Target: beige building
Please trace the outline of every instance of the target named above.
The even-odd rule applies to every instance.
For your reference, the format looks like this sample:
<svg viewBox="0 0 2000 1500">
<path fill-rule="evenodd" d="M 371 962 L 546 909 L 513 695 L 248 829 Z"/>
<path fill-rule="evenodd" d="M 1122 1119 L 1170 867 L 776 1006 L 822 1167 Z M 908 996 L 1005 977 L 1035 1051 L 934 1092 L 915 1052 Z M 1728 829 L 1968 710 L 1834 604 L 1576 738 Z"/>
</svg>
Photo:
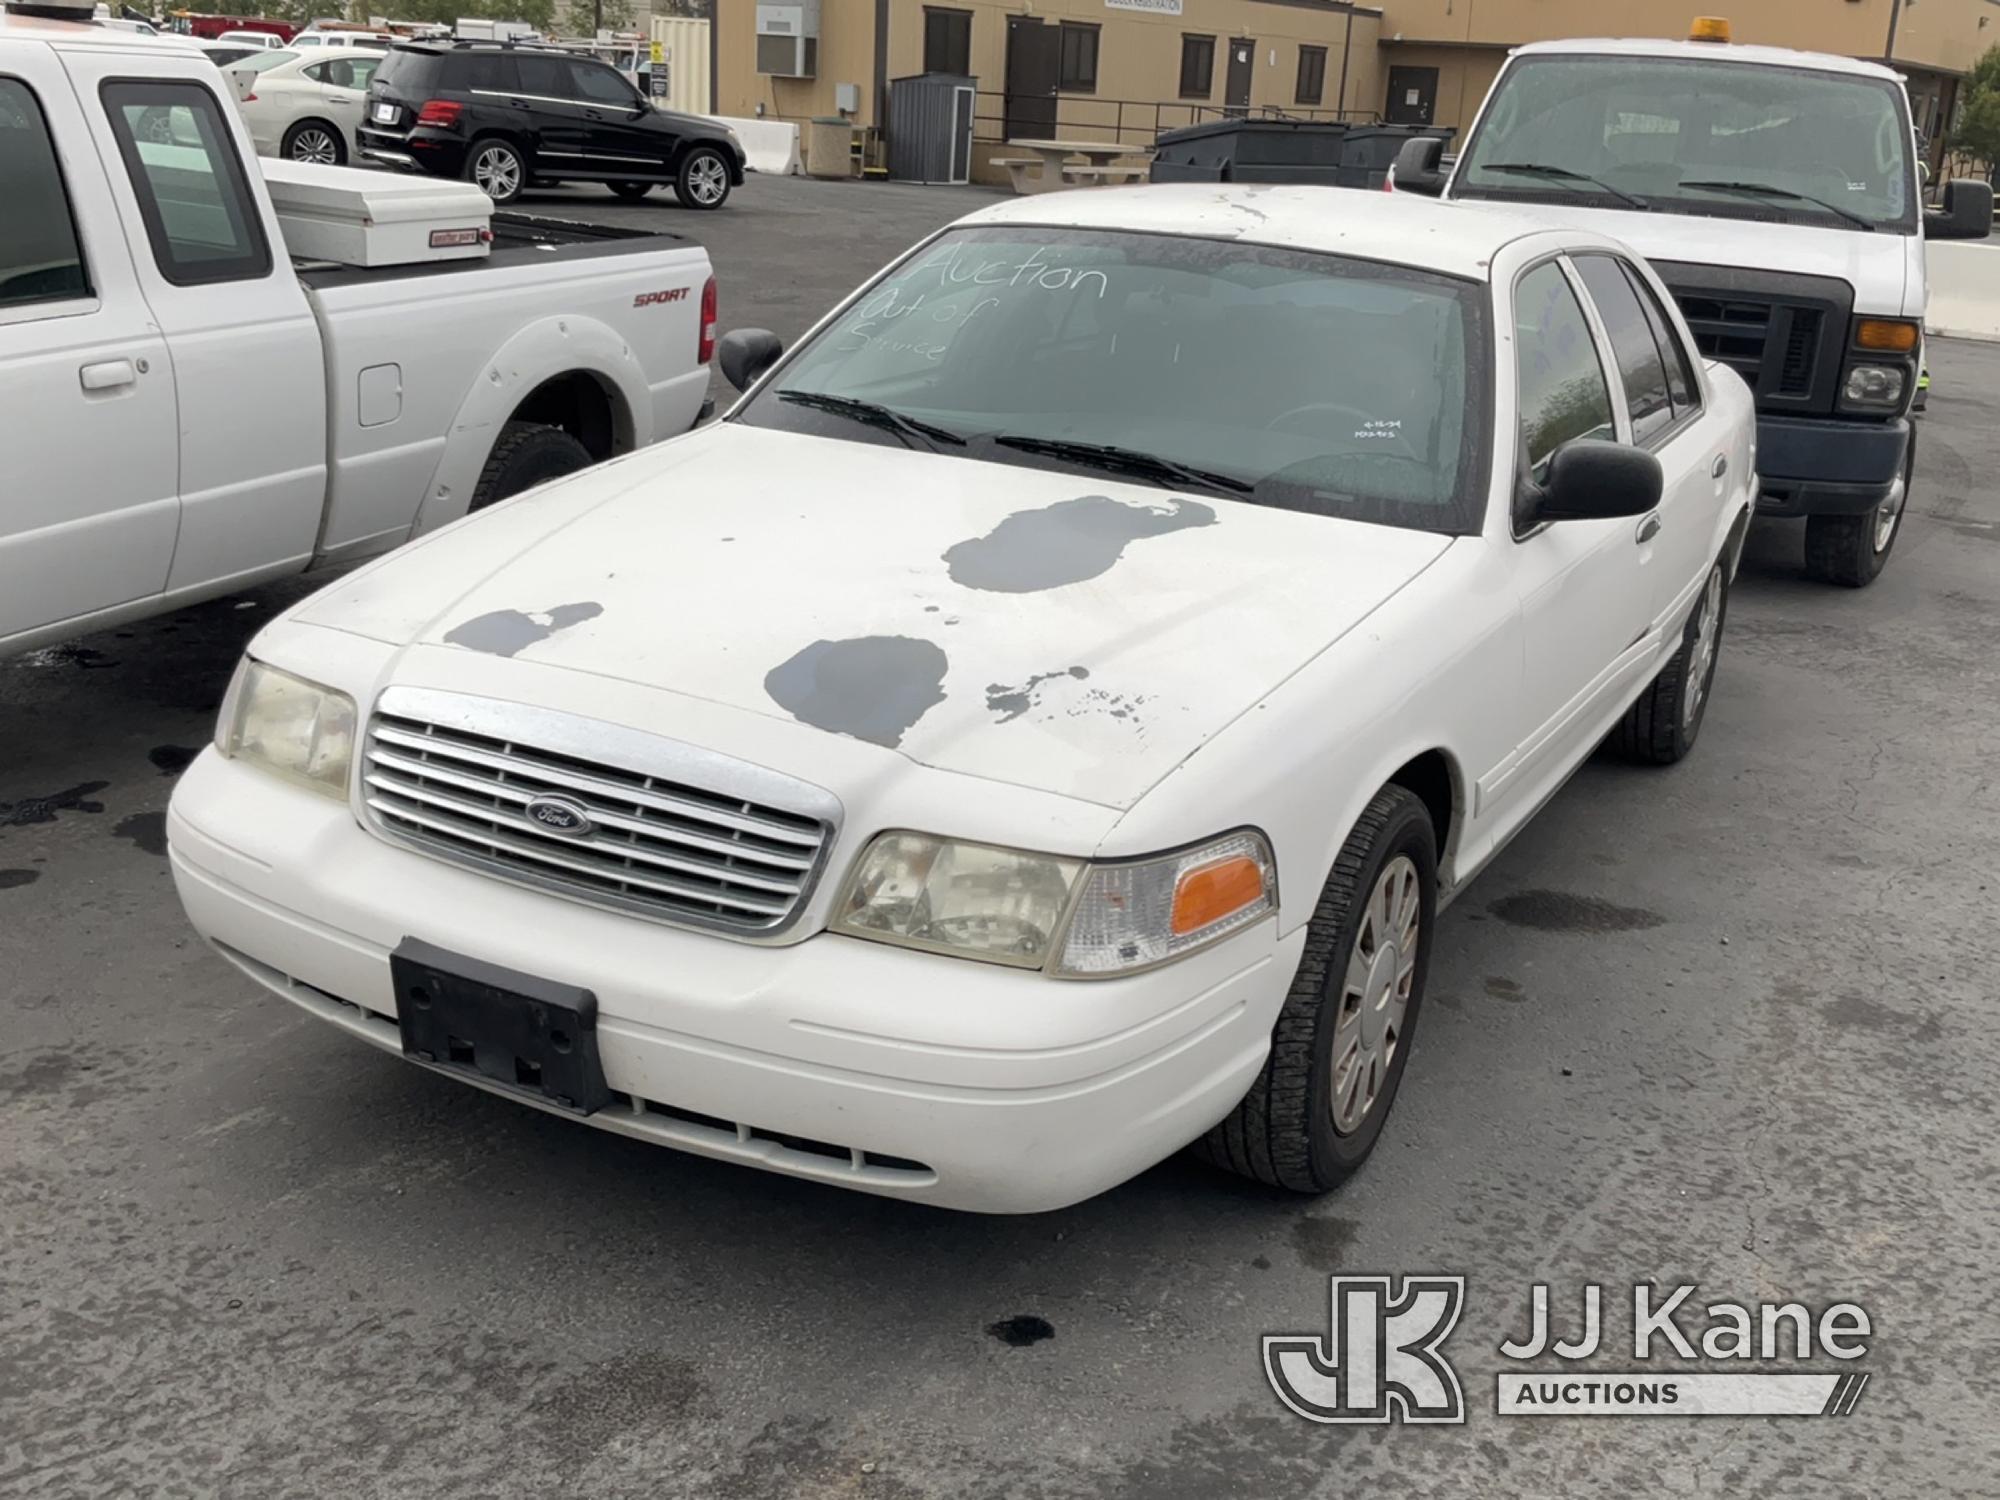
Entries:
<svg viewBox="0 0 2000 1500">
<path fill-rule="evenodd" d="M 716 107 L 720 113 L 807 121 L 852 104 L 847 116 L 862 129 L 880 131 L 890 80 L 925 72 L 962 73 L 974 79 L 976 161 L 1003 154 L 1007 138 L 1044 137 L 1149 143 L 1158 131 L 1238 111 L 1466 127 L 1510 47 L 1531 41 L 1582 36 L 1684 36 L 1697 12 L 1726 15 L 1736 41 L 1790 46 L 1889 61 L 1908 75 L 1916 124 L 1935 142 L 1951 122 L 1958 80 L 2000 33 L 2000 0 L 1381 0 L 1378 6 L 1324 0 L 774 0 L 717 0 L 715 44 Z M 818 17 L 809 78 L 759 71 L 758 13 L 776 9 Z"/>
</svg>

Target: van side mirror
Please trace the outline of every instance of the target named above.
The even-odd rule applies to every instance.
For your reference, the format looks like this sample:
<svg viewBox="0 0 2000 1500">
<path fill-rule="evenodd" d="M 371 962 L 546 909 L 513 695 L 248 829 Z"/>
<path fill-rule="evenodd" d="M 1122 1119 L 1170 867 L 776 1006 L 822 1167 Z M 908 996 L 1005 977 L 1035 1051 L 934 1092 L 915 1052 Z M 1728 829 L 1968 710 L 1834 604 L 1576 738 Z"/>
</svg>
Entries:
<svg viewBox="0 0 2000 1500">
<path fill-rule="evenodd" d="M 1391 168 L 1391 176 L 1396 191 L 1436 197 L 1442 195 L 1447 177 L 1441 167 L 1445 141 L 1437 136 L 1418 136 L 1405 141 L 1399 150 Z"/>
<path fill-rule="evenodd" d="M 1546 479 L 1540 483 L 1528 482 L 1518 518 L 1524 524 L 1642 516 L 1659 506 L 1663 491 L 1663 473 L 1657 456 L 1640 448 L 1599 439 L 1577 438 L 1555 450 Z"/>
<path fill-rule="evenodd" d="M 745 391 L 776 363 L 783 353 L 783 342 L 771 331 L 755 328 L 734 330 L 723 336 L 717 346 L 717 359 L 725 379 L 740 392 Z"/>
<path fill-rule="evenodd" d="M 1978 179 L 1951 179 L 1944 185 L 1941 208 L 1923 212 L 1923 234 L 1928 239 L 1983 239 L 1992 235 L 1994 195 L 1993 185 Z"/>
</svg>

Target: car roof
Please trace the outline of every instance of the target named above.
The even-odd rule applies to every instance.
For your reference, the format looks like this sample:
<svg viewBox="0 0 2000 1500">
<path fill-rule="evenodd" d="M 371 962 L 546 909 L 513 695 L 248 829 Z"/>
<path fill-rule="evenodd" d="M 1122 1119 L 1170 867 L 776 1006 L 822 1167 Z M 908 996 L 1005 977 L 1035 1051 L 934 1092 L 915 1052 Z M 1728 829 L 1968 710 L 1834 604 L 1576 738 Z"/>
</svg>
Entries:
<svg viewBox="0 0 2000 1500">
<path fill-rule="evenodd" d="M 1902 75 L 1883 65 L 1854 58 L 1773 46 L 1640 38 L 1575 38 L 1531 43 L 1513 49 L 1514 56 L 1559 55 L 1620 55 L 1656 58 L 1681 58 L 1752 65 L 1789 67 L 1866 76 L 1901 83 Z"/>
<path fill-rule="evenodd" d="M 1493 255 L 1512 240 L 1564 226 L 1533 214 L 1481 205 L 1476 210 L 1413 194 L 1314 186 L 1187 183 L 1076 190 L 1007 200 L 960 219 L 958 225 L 1029 225 L 1143 232 L 1203 238 L 1225 238 L 1392 263 L 1473 280 L 1486 280 Z M 1601 237 L 1576 231 L 1577 242 L 1602 243 Z"/>
</svg>

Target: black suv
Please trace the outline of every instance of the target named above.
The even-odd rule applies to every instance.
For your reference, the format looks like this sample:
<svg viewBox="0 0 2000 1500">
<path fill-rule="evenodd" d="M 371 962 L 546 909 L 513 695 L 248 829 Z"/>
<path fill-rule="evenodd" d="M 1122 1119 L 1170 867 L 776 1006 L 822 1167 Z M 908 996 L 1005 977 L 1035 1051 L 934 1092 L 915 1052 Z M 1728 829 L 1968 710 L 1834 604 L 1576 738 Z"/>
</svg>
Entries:
<svg viewBox="0 0 2000 1500">
<path fill-rule="evenodd" d="M 410 43 L 393 46 L 370 83 L 358 140 L 360 156 L 379 163 L 472 181 L 499 203 L 510 202 L 528 185 L 580 180 L 604 182 L 621 197 L 638 199 L 659 183 L 672 183 L 682 205 L 714 210 L 743 179 L 744 153 L 731 133 L 715 121 L 657 110 L 625 77 L 603 62 L 553 49 L 505 44 Z"/>
</svg>

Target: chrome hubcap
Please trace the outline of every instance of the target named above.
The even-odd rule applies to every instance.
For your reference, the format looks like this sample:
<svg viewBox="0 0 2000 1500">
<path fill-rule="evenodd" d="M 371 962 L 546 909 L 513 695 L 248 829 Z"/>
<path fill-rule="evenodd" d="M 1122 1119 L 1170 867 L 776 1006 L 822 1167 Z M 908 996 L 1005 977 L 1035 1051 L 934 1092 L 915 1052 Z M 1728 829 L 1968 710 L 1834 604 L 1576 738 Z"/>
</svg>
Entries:
<svg viewBox="0 0 2000 1500">
<path fill-rule="evenodd" d="M 1697 717 L 1705 697 L 1716 652 L 1719 632 L 1717 628 L 1722 594 L 1722 571 L 1718 568 L 1712 569 L 1696 612 L 1688 669 L 1687 684 L 1683 699 L 1683 728 L 1691 727 Z"/>
<path fill-rule="evenodd" d="M 726 190 L 727 174 L 723 162 L 712 156 L 703 156 L 696 160 L 689 171 L 689 188 L 696 200 L 704 204 L 719 202 Z"/>
<path fill-rule="evenodd" d="M 1907 490 L 1906 480 L 1899 477 L 1876 513 L 1873 547 L 1877 553 L 1887 548 L 1898 524 L 1905 501 Z"/>
<path fill-rule="evenodd" d="M 503 148 L 489 147 L 481 152 L 475 161 L 474 174 L 475 183 L 492 197 L 503 198 L 512 196 L 518 189 L 520 181 L 520 162 L 511 152 Z"/>
<path fill-rule="evenodd" d="M 335 164 L 337 154 L 334 141 L 324 131 L 312 129 L 301 132 L 294 138 L 292 156 L 294 160 L 320 164 Z"/>
<path fill-rule="evenodd" d="M 1330 1108 L 1336 1134 L 1350 1135 L 1360 1128 L 1383 1092 L 1403 1034 L 1418 954 L 1421 905 L 1420 874 L 1411 858 L 1400 854 L 1386 864 L 1366 903 L 1342 983 L 1332 1046 Z"/>
</svg>

